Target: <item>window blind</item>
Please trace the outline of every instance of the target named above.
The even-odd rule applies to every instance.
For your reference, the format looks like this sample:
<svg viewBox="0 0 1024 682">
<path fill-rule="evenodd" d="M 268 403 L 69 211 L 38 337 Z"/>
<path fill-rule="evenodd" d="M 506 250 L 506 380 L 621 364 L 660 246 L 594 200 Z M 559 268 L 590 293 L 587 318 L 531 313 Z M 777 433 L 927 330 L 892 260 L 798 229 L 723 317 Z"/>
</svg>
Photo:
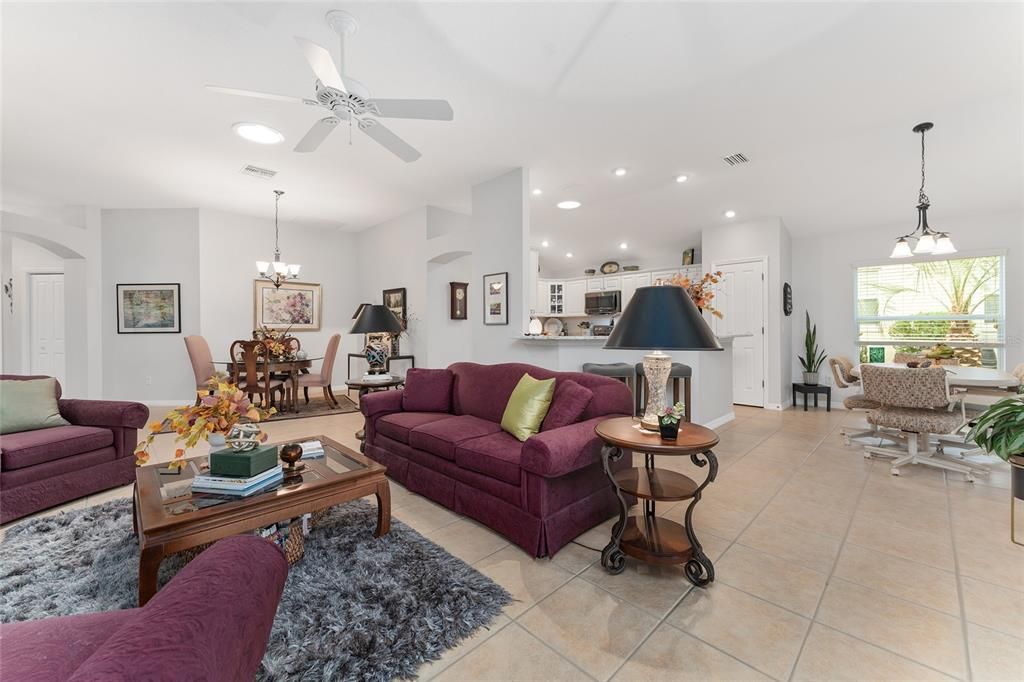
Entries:
<svg viewBox="0 0 1024 682">
<path fill-rule="evenodd" d="M 857 268 L 855 284 L 857 345 L 897 346 L 915 350 L 941 343 L 956 347 L 999 347 L 1005 344 L 1005 311 L 1003 291 L 1004 260 L 1001 255 L 915 262 L 904 262 Z"/>
</svg>

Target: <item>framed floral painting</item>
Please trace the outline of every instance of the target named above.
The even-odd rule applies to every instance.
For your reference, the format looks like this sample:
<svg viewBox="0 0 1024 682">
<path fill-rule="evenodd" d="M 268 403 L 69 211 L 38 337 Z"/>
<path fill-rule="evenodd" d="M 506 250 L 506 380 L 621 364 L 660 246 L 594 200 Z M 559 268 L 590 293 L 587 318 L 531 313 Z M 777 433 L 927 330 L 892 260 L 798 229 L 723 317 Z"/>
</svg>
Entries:
<svg viewBox="0 0 1024 682">
<path fill-rule="evenodd" d="M 289 328 L 293 331 L 318 331 L 321 327 L 322 297 L 320 284 L 297 282 L 285 282 L 277 289 L 271 281 L 257 279 L 254 283 L 254 328 L 284 329 Z"/>
</svg>

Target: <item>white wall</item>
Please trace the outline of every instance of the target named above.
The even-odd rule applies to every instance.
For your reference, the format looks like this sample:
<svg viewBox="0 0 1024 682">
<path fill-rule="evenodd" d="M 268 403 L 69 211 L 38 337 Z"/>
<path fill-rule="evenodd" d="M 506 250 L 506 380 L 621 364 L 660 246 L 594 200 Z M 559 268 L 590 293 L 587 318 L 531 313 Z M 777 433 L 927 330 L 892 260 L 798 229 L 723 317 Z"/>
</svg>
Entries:
<svg viewBox="0 0 1024 682">
<path fill-rule="evenodd" d="M 914 226 L 905 222 L 886 226 L 875 226 L 848 232 L 838 232 L 820 236 L 794 238 L 793 243 L 793 290 L 795 327 L 792 340 L 792 356 L 802 352 L 803 334 L 803 310 L 808 310 L 818 327 L 818 343 L 830 355 L 844 355 L 856 362 L 858 350 L 854 320 L 854 268 L 864 265 L 891 262 L 888 257 L 896 237 Z M 997 213 L 956 218 L 941 215 L 941 229 L 948 229 L 961 255 L 987 255 L 1005 252 L 1006 334 L 1006 364 L 1010 369 L 1024 360 L 1024 217 L 1019 213 Z M 793 363 L 792 380 L 798 380 L 800 370 L 799 363 Z M 823 373 L 822 380 L 831 383 L 831 375 Z"/>
<path fill-rule="evenodd" d="M 199 209 L 102 210 L 103 296 L 103 376 L 104 396 L 110 399 L 150 401 L 187 400 L 194 394 L 194 380 L 183 342 L 183 336 L 200 332 Z M 118 334 L 116 288 L 118 283 L 180 283 L 181 334 Z M 208 304 L 231 307 L 231 300 L 207 296 Z"/>
<path fill-rule="evenodd" d="M 792 360 L 789 355 L 792 319 L 782 314 L 782 285 L 787 278 L 789 233 L 780 218 L 773 217 L 705 229 L 702 234 L 703 269 L 708 272 L 716 263 L 741 259 L 763 257 L 767 258 L 768 307 L 765 313 L 765 408 L 781 409 L 791 403 L 789 377 L 792 371 Z"/>
</svg>

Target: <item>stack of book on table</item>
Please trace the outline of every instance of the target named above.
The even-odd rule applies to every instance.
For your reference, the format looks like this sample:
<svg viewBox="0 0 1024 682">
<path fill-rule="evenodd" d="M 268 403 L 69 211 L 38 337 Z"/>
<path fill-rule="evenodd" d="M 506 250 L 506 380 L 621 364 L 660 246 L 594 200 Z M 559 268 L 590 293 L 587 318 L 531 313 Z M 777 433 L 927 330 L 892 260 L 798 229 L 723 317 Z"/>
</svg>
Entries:
<svg viewBox="0 0 1024 682">
<path fill-rule="evenodd" d="M 300 443 L 302 450 L 301 459 L 312 459 L 321 458 L 325 456 L 324 448 L 320 440 L 311 440 Z"/>
<path fill-rule="evenodd" d="M 192 491 L 245 497 L 257 493 L 278 483 L 283 479 L 283 471 L 281 466 L 277 465 L 254 476 L 247 477 L 228 475 L 218 475 L 213 473 L 197 475 L 192 479 Z"/>
</svg>

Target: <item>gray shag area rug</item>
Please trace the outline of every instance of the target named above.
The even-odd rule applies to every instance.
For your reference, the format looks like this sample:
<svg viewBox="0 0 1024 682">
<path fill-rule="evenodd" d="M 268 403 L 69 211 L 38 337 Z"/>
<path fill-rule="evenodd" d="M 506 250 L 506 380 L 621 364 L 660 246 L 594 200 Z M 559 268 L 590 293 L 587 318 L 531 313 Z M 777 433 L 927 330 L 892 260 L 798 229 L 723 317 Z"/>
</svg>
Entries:
<svg viewBox="0 0 1024 682">
<path fill-rule="evenodd" d="M 385 680 L 414 677 L 420 664 L 439 658 L 440 654 L 494 619 L 512 599 L 502 587 L 394 518 L 389 534 L 378 539 L 371 536 L 376 523 L 376 507 L 362 500 L 333 508 L 306 538 L 304 558 L 291 568 L 258 680 Z M 130 500 L 117 500 L 93 507 L 28 521 L 8 530 L 0 548 L 0 623 L 133 607 L 136 603 L 138 546 L 132 532 Z M 160 581 L 165 584 L 184 563 L 173 556 L 162 563 Z"/>
</svg>

